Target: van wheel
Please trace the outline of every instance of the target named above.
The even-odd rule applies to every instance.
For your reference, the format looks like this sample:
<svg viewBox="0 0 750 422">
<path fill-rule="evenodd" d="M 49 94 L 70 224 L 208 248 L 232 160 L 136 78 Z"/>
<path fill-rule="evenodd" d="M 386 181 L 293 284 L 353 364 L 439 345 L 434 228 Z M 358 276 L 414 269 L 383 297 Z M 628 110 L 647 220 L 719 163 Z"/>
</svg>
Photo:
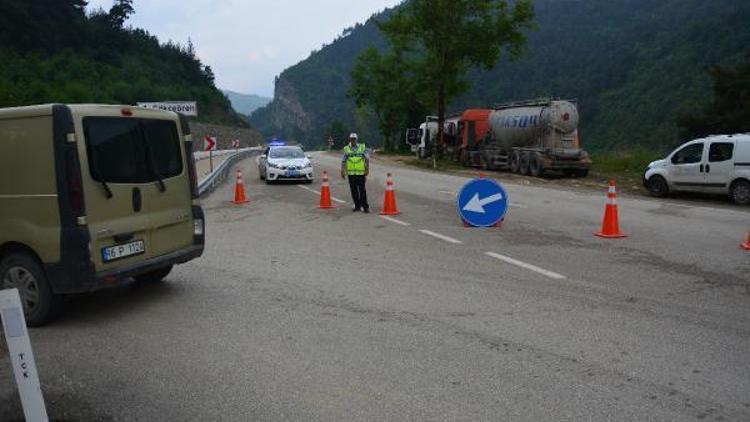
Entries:
<svg viewBox="0 0 750 422">
<path fill-rule="evenodd" d="M 169 266 L 160 268 L 146 273 L 135 276 L 134 278 L 137 282 L 146 283 L 157 283 L 163 280 L 171 271 L 174 266 L 170 265 Z"/>
<path fill-rule="evenodd" d="M 652 196 L 658 197 L 662 197 L 666 196 L 669 192 L 669 188 L 667 183 L 665 179 L 661 176 L 656 175 L 651 177 L 648 181 L 647 185 L 648 189 Z"/>
<path fill-rule="evenodd" d="M 26 254 L 11 254 L 0 262 L 0 277 L 3 289 L 18 289 L 23 307 L 26 320 L 28 326 L 39 326 L 44 324 L 53 316 L 59 307 L 60 300 L 52 291 L 44 272 L 35 259 Z"/>
<path fill-rule="evenodd" d="M 742 205 L 746 205 L 750 204 L 750 182 L 743 180 L 738 180 L 733 183 L 730 189 L 730 193 L 733 201 L 737 204 Z"/>
<path fill-rule="evenodd" d="M 530 164 L 530 159 L 529 154 L 525 153 L 521 153 L 520 157 L 519 166 L 519 173 L 525 176 L 529 174 Z"/>
<path fill-rule="evenodd" d="M 529 170 L 530 174 L 534 177 L 538 177 L 542 176 L 544 171 L 541 160 L 537 155 L 531 155 L 529 163 Z"/>
</svg>

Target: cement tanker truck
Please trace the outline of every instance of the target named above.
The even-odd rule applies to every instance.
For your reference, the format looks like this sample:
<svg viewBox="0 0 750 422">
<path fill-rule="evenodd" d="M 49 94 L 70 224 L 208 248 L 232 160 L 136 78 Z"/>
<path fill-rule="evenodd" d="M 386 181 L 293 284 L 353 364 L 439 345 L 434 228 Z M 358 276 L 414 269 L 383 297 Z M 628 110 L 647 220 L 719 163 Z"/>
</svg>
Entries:
<svg viewBox="0 0 750 422">
<path fill-rule="evenodd" d="M 504 168 L 524 175 L 541 176 L 555 172 L 571 176 L 586 177 L 591 163 L 587 153 L 581 147 L 577 129 L 579 117 L 576 105 L 570 101 L 541 99 L 499 105 L 492 109 L 468 109 L 458 116 L 447 118 L 444 125 L 444 141 L 440 148 L 445 153 L 465 166 L 475 166 L 490 170 Z M 412 150 L 420 153 L 420 158 L 427 156 L 437 138 L 437 119 L 431 116 L 419 128 L 407 130 L 407 142 L 412 145 Z"/>
</svg>

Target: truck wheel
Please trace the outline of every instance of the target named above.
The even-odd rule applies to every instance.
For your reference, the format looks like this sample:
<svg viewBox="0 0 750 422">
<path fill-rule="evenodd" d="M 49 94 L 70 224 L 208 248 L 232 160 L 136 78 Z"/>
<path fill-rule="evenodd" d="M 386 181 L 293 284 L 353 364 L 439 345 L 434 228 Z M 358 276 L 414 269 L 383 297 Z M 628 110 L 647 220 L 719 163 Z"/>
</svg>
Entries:
<svg viewBox="0 0 750 422">
<path fill-rule="evenodd" d="M 459 156 L 460 163 L 463 167 L 467 167 L 469 163 L 468 155 L 469 155 L 468 151 L 464 150 L 463 149 L 460 153 L 460 158 Z"/>
<path fill-rule="evenodd" d="M 666 196 L 669 192 L 669 188 L 667 182 L 662 176 L 656 175 L 650 178 L 647 183 L 647 187 L 652 196 L 657 197 L 662 197 Z"/>
<path fill-rule="evenodd" d="M 520 174 L 525 176 L 529 174 L 530 160 L 529 154 L 526 153 L 522 153 L 520 157 L 519 166 L 519 170 Z"/>
<path fill-rule="evenodd" d="M 512 151 L 510 157 L 510 170 L 514 173 L 519 173 L 520 169 L 520 154 L 516 151 Z"/>
<path fill-rule="evenodd" d="M 146 273 L 135 276 L 134 278 L 137 282 L 148 283 L 156 283 L 162 281 L 171 271 L 174 266 L 170 265 L 169 266 L 156 269 Z"/>
<path fill-rule="evenodd" d="M 730 192 L 733 201 L 737 204 L 742 205 L 746 205 L 750 204 L 750 182 L 743 180 L 737 180 L 731 185 Z"/>
<path fill-rule="evenodd" d="M 541 177 L 544 171 L 541 159 L 536 155 L 531 155 L 529 165 L 529 170 L 530 174 L 534 177 Z"/>
<path fill-rule="evenodd" d="M 493 170 L 493 165 L 492 167 L 491 161 L 486 154 L 482 154 L 484 155 L 481 155 L 481 164 L 483 169 L 487 171 L 489 171 Z"/>
<path fill-rule="evenodd" d="M 579 177 L 584 178 L 588 176 L 589 170 L 590 169 L 581 169 L 576 171 L 576 176 Z"/>
<path fill-rule="evenodd" d="M 40 326 L 47 322 L 58 310 L 60 301 L 58 296 L 54 295 L 43 270 L 36 260 L 27 254 L 17 253 L 8 256 L 0 262 L 0 280 L 2 284 L 2 289 L 18 288 L 26 320 L 28 326 Z"/>
</svg>

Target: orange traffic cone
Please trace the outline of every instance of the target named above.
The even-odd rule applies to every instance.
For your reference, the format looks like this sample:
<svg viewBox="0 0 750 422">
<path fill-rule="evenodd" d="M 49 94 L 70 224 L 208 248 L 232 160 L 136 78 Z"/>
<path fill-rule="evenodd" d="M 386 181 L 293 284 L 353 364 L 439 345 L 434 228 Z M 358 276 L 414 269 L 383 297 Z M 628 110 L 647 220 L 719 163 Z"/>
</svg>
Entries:
<svg viewBox="0 0 750 422">
<path fill-rule="evenodd" d="M 241 171 L 237 168 L 236 178 L 236 182 L 234 200 L 230 202 L 236 204 L 243 204 L 249 202 L 245 194 L 245 190 Z"/>
<path fill-rule="evenodd" d="M 616 185 L 614 180 L 610 180 L 609 185 L 608 198 L 608 202 L 606 206 L 605 213 L 603 221 L 602 230 L 594 235 L 605 238 L 623 238 L 628 236 L 620 231 L 617 201 Z"/>
<path fill-rule="evenodd" d="M 320 202 L 319 208 L 324 209 L 329 209 L 336 208 L 332 205 L 331 196 L 329 182 L 327 171 L 323 171 L 322 184 Z"/>
<path fill-rule="evenodd" d="M 400 210 L 399 212 L 396 205 L 395 193 L 393 189 L 393 184 L 392 177 L 391 173 L 387 173 L 387 177 L 385 195 L 384 203 L 382 211 L 381 210 L 380 215 L 396 215 L 400 214 Z"/>
<path fill-rule="evenodd" d="M 748 250 L 750 250 L 750 231 L 748 231 L 748 233 L 747 240 L 743 243 L 740 245 L 743 249 Z"/>
</svg>

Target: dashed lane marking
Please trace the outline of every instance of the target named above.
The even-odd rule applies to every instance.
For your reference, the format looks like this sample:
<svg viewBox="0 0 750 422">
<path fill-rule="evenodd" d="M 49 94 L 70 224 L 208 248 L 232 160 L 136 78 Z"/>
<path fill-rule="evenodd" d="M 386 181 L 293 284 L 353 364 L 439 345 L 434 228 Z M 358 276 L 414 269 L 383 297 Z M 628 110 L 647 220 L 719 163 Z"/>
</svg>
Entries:
<svg viewBox="0 0 750 422">
<path fill-rule="evenodd" d="M 522 268 L 538 273 L 550 278 L 558 280 L 563 280 L 567 278 L 562 275 L 518 260 L 499 254 L 492 252 L 486 252 L 485 255 Z"/>
<path fill-rule="evenodd" d="M 319 195 L 321 194 L 321 192 L 313 189 L 306 186 L 300 185 L 296 185 L 301 188 Z M 344 204 L 346 201 L 341 200 L 332 196 L 331 199 L 335 202 Z"/>
<path fill-rule="evenodd" d="M 388 216 L 385 216 L 381 215 L 380 217 L 388 221 L 404 226 L 411 226 L 411 224 Z"/>
<path fill-rule="evenodd" d="M 422 233 L 439 239 L 450 243 L 457 244 L 462 244 L 463 242 L 459 240 L 428 230 L 421 229 L 423 230 L 418 230 Z"/>
</svg>

